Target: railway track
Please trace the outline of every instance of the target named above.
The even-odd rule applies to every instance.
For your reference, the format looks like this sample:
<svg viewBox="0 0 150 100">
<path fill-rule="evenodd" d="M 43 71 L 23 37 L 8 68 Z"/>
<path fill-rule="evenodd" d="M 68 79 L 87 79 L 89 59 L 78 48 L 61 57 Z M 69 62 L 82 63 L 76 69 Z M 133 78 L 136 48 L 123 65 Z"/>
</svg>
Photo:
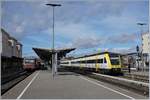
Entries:
<svg viewBox="0 0 150 100">
<path fill-rule="evenodd" d="M 22 73 L 18 73 L 18 75 L 16 75 L 10 76 L 4 79 L 3 80 L 2 84 L 1 85 L 1 95 L 2 95 L 14 86 L 21 81 L 31 74 L 32 73 L 23 72 Z"/>
<path fill-rule="evenodd" d="M 124 76 L 120 76 L 120 77 L 132 80 L 144 82 L 149 83 L 149 76 L 141 75 L 133 74 L 125 73 Z"/>
</svg>

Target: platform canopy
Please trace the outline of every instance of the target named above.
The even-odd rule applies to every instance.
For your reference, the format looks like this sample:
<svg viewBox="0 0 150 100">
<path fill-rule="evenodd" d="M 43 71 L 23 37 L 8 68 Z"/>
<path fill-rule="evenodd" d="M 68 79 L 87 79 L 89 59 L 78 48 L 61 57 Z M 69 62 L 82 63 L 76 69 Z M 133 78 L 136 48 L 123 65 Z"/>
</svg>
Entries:
<svg viewBox="0 0 150 100">
<path fill-rule="evenodd" d="M 53 49 L 38 48 L 32 48 L 35 52 L 41 59 L 46 61 L 51 60 L 52 54 L 53 52 L 57 52 L 58 58 L 58 59 L 62 59 L 61 58 L 66 56 L 66 54 L 76 49 L 74 48 L 69 48 L 59 49 L 55 49 L 55 51 L 51 50 Z"/>
</svg>

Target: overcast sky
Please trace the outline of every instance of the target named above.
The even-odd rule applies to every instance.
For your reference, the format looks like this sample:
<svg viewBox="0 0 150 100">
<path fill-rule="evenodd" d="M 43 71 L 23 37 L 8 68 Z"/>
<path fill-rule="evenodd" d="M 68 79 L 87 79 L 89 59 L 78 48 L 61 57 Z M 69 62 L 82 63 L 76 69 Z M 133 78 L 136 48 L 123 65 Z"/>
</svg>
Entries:
<svg viewBox="0 0 150 100">
<path fill-rule="evenodd" d="M 55 47 L 58 48 L 74 47 L 78 49 L 73 54 L 84 54 L 90 52 L 101 50 L 102 51 L 106 49 L 110 51 L 124 51 L 131 50 L 129 51 L 135 50 L 136 45 L 140 43 L 140 27 L 136 25 L 139 22 L 143 22 L 148 24 L 148 12 L 149 6 L 148 0 L 96 0 L 76 0 L 72 1 L 64 0 L 55 1 L 45 0 L 38 0 L 30 1 L 32 0 L 24 1 L 26 0 L 14 1 L 1 1 L 1 15 L 2 13 L 1 19 L 1 23 L 2 27 L 12 36 L 18 39 L 23 45 L 23 55 L 26 56 L 33 55 L 37 55 L 33 52 L 32 47 L 47 48 L 52 48 L 52 8 L 45 5 L 47 3 L 59 3 L 63 6 L 55 8 Z M 148 25 L 143 28 L 144 32 L 148 31 Z"/>
</svg>

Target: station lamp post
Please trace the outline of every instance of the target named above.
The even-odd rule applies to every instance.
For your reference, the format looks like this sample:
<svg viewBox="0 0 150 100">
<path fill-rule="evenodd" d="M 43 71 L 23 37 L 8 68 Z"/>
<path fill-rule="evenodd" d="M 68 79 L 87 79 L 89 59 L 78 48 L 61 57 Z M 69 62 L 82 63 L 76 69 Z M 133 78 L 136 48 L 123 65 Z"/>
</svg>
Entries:
<svg viewBox="0 0 150 100">
<path fill-rule="evenodd" d="M 137 23 L 137 26 L 138 24 L 141 28 L 140 36 L 141 38 L 141 50 L 142 48 L 141 53 L 142 66 L 143 72 L 144 70 L 144 65 L 143 52 L 142 43 L 143 37 L 142 39 L 143 30 L 143 26 L 148 24 L 145 23 Z"/>
<path fill-rule="evenodd" d="M 53 40 L 52 45 L 52 70 L 53 78 L 54 76 L 57 72 L 57 61 L 56 63 L 57 59 L 57 55 L 55 50 L 54 37 L 55 39 L 54 34 L 55 32 L 54 27 L 55 23 L 54 20 L 55 22 L 55 17 L 54 8 L 62 5 L 60 4 L 51 4 L 49 3 L 45 5 L 50 6 L 53 8 L 53 31 L 52 42 Z"/>
</svg>

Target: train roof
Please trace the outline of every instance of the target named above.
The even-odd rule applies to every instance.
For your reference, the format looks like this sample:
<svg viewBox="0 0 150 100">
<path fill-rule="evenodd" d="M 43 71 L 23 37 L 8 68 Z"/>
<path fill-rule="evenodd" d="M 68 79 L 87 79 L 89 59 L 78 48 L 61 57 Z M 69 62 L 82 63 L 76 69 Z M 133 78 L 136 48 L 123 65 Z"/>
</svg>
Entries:
<svg viewBox="0 0 150 100">
<path fill-rule="evenodd" d="M 109 54 L 113 54 L 122 55 L 119 53 L 112 52 L 104 51 L 106 52 L 95 53 L 91 54 L 78 57 L 74 58 L 75 59 L 87 57 L 91 56 L 100 55 L 108 53 Z"/>
</svg>

